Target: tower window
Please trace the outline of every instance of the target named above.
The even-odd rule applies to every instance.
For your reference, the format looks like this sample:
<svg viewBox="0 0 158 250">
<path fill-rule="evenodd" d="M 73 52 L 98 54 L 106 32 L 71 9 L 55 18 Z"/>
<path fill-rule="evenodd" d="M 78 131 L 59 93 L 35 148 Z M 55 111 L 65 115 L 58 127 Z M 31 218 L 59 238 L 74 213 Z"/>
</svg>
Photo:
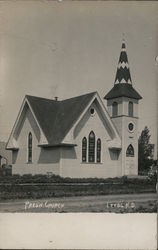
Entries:
<svg viewBox="0 0 158 250">
<path fill-rule="evenodd" d="M 134 157 L 134 149 L 132 145 L 130 144 L 127 149 L 126 152 L 126 157 Z"/>
<path fill-rule="evenodd" d="M 129 102 L 128 107 L 128 115 L 132 117 L 133 117 L 133 102 Z"/>
<path fill-rule="evenodd" d="M 112 116 L 115 117 L 118 115 L 118 103 L 117 102 L 113 102 L 112 107 Z"/>
<path fill-rule="evenodd" d="M 28 136 L 28 163 L 32 163 L 32 133 L 30 132 Z"/>
<path fill-rule="evenodd" d="M 101 141 L 99 138 L 97 141 L 97 162 L 101 162 Z"/>
<path fill-rule="evenodd" d="M 133 132 L 134 130 L 134 125 L 131 121 L 128 125 L 128 128 L 129 132 Z"/>
<path fill-rule="evenodd" d="M 95 162 L 95 135 L 93 131 L 91 131 L 89 135 L 89 148 L 88 161 L 91 162 Z"/>
<path fill-rule="evenodd" d="M 87 140 L 85 136 L 82 140 L 82 162 L 86 162 L 87 160 Z"/>
</svg>

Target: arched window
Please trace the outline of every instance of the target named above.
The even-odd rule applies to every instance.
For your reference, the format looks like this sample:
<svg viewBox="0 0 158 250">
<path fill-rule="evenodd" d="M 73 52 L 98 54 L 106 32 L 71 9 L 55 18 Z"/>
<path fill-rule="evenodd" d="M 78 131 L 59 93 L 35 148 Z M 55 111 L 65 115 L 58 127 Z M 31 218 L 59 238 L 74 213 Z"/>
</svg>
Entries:
<svg viewBox="0 0 158 250">
<path fill-rule="evenodd" d="M 85 136 L 82 140 L 82 162 L 86 162 L 87 160 L 87 140 Z"/>
<path fill-rule="evenodd" d="M 99 138 L 97 141 L 97 162 L 101 162 L 101 141 Z"/>
<path fill-rule="evenodd" d="M 117 102 L 113 102 L 112 107 L 112 116 L 114 117 L 118 115 L 118 103 Z"/>
<path fill-rule="evenodd" d="M 133 117 L 133 102 L 129 102 L 128 107 L 128 115 L 132 117 Z"/>
<path fill-rule="evenodd" d="M 132 145 L 130 144 L 127 149 L 126 152 L 126 157 L 134 157 L 134 149 Z"/>
<path fill-rule="evenodd" d="M 91 162 L 95 162 L 95 135 L 93 131 L 91 131 L 89 135 L 89 148 L 88 161 Z"/>
<path fill-rule="evenodd" d="M 28 163 L 31 163 L 32 161 L 32 133 L 30 132 L 28 136 Z"/>
</svg>

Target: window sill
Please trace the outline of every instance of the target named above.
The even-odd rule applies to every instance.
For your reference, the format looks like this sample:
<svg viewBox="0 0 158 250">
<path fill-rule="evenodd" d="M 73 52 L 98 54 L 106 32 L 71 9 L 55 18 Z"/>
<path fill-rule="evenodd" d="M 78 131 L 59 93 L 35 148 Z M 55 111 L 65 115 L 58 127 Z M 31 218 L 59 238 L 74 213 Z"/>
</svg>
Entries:
<svg viewBox="0 0 158 250">
<path fill-rule="evenodd" d="M 111 118 L 122 117 L 128 117 L 138 119 L 138 117 L 137 116 L 133 116 L 125 115 L 121 114 L 123 115 L 111 116 Z"/>
<path fill-rule="evenodd" d="M 95 165 L 102 165 L 104 163 L 100 162 L 81 162 L 81 164 L 92 165 L 90 164 Z"/>
</svg>

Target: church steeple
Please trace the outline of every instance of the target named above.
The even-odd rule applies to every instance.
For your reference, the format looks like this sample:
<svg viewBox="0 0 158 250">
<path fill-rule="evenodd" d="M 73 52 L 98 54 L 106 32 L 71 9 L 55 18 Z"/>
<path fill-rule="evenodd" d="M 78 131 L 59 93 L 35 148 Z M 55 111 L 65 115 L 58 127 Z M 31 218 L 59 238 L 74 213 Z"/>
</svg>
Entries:
<svg viewBox="0 0 158 250">
<path fill-rule="evenodd" d="M 127 55 L 125 43 L 123 40 L 117 69 L 116 76 L 114 84 L 109 92 L 104 97 L 107 101 L 107 107 L 109 114 L 119 133 L 122 140 L 122 147 L 119 155 L 119 159 L 122 167 L 121 172 L 122 175 L 138 175 L 138 120 L 139 116 L 138 112 L 139 100 L 143 98 L 140 95 L 135 89 L 132 84 Z"/>
<path fill-rule="evenodd" d="M 128 59 L 127 55 L 125 42 L 123 38 L 121 51 L 120 55 L 117 69 L 115 80 L 115 84 L 123 83 L 127 83 L 131 84 L 132 83 L 131 78 L 129 66 Z"/>
<path fill-rule="evenodd" d="M 122 140 L 122 146 L 121 151 L 119 157 L 119 161 L 120 159 L 122 165 L 121 174 L 124 175 L 138 175 L 138 130 L 137 132 L 138 126 L 138 117 L 139 119 L 138 110 L 139 100 L 142 98 L 138 92 L 133 88 L 128 61 L 125 43 L 123 39 L 121 51 L 118 64 L 115 81 L 113 86 L 111 90 L 103 98 L 107 100 L 107 108 L 110 116 L 119 133 Z"/>
</svg>

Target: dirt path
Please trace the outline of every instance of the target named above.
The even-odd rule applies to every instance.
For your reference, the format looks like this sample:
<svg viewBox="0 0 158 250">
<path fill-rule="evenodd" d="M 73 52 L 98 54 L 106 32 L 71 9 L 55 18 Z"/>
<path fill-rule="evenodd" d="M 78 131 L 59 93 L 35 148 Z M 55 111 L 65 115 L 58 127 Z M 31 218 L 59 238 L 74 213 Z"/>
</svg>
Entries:
<svg viewBox="0 0 158 250">
<path fill-rule="evenodd" d="M 0 202 L 0 212 L 137 212 L 139 208 L 142 212 L 153 212 L 155 208 L 156 210 L 157 194 L 155 193 L 148 194 L 134 194 L 114 195 L 92 196 L 86 196 L 66 197 L 43 199 L 32 200 L 28 199 L 22 200 L 4 201 Z"/>
</svg>

